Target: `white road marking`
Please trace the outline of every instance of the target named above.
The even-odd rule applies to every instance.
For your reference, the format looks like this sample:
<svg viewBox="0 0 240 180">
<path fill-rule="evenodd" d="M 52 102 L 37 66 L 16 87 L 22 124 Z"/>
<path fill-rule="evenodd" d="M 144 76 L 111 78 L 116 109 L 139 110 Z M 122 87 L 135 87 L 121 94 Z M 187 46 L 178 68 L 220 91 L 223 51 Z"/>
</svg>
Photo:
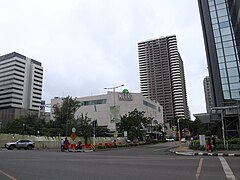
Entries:
<svg viewBox="0 0 240 180">
<path fill-rule="evenodd" d="M 1 173 L 9 178 L 9 179 L 14 180 L 18 180 L 16 178 L 8 174 L 1 170 L 0 169 L 0 173 Z"/>
<path fill-rule="evenodd" d="M 228 180 L 236 180 L 236 178 L 233 173 L 226 160 L 224 159 L 226 158 L 220 157 L 219 158 L 219 159 L 222 165 L 224 171 Z"/>
</svg>

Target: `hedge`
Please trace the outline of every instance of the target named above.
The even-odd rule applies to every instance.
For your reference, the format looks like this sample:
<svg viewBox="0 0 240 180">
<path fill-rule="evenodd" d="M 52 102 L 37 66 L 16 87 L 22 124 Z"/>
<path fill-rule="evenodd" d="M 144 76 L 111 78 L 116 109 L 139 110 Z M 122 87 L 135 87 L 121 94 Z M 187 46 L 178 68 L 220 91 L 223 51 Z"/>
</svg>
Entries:
<svg viewBox="0 0 240 180">
<path fill-rule="evenodd" d="M 226 146 L 228 146 L 228 150 L 240 150 L 240 138 L 234 138 L 236 139 L 232 139 L 226 140 Z M 190 149 L 197 150 L 205 150 L 205 147 L 200 145 L 200 141 L 198 140 L 194 140 L 193 142 L 192 140 L 189 146 Z M 223 150 L 225 149 L 224 146 L 223 140 L 219 139 L 217 140 L 216 141 L 216 149 L 219 150 Z"/>
</svg>

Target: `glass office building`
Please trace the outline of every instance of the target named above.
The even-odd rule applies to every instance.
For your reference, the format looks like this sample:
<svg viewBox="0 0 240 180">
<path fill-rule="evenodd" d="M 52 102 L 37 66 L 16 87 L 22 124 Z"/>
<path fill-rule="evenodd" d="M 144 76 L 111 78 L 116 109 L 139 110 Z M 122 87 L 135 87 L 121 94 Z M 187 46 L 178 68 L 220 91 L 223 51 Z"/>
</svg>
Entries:
<svg viewBox="0 0 240 180">
<path fill-rule="evenodd" d="M 215 106 L 222 106 L 234 104 L 240 100 L 240 65 L 239 61 L 240 45 L 240 31 L 239 0 L 198 0 L 201 18 L 205 43 L 209 72 L 214 103 Z"/>
<path fill-rule="evenodd" d="M 240 63 L 239 59 L 240 51 L 240 13 L 239 9 L 240 5 L 240 0 L 198 0 L 199 7 L 204 39 L 207 59 L 210 82 L 211 87 L 212 103 L 213 109 L 221 109 L 222 114 L 221 116 L 225 121 L 225 130 L 229 130 L 229 132 L 235 130 L 239 136 L 240 135 L 239 126 L 240 122 L 239 118 L 240 84 Z M 234 107 L 236 111 L 233 112 L 234 109 L 229 109 Z M 232 134 L 232 137 L 236 135 Z"/>
</svg>

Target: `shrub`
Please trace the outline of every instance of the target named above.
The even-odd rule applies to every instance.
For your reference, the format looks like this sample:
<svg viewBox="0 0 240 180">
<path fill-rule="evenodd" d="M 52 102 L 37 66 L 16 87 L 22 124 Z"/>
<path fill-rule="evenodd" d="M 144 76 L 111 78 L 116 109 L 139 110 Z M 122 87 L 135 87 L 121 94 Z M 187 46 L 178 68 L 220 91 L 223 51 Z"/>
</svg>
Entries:
<svg viewBox="0 0 240 180">
<path fill-rule="evenodd" d="M 226 146 L 228 146 L 228 149 L 231 150 L 240 150 L 240 138 L 235 138 L 237 139 L 231 139 L 226 141 Z M 200 144 L 199 140 L 195 140 L 191 142 L 189 146 L 190 149 L 199 150 L 203 150 L 205 149 L 204 146 L 200 146 Z M 219 139 L 216 142 L 216 149 L 219 150 L 223 150 L 225 149 L 224 146 L 223 140 Z"/>
<path fill-rule="evenodd" d="M 106 149 L 106 146 L 97 146 L 96 149 Z"/>
</svg>

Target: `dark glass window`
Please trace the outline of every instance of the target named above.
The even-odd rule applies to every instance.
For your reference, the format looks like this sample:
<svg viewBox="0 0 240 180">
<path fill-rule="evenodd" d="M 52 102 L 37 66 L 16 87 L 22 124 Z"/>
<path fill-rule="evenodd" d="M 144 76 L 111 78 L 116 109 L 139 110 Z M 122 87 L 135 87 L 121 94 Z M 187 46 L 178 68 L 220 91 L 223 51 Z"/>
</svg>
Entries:
<svg viewBox="0 0 240 180">
<path fill-rule="evenodd" d="M 211 18 L 212 24 L 214 24 L 218 23 L 218 22 L 217 18 Z"/>
<path fill-rule="evenodd" d="M 215 11 L 216 10 L 215 6 L 210 6 L 210 11 Z"/>
<path fill-rule="evenodd" d="M 238 75 L 238 69 L 236 68 L 231 68 L 227 69 L 228 71 L 228 75 L 230 76 L 234 76 Z"/>
<path fill-rule="evenodd" d="M 230 99 L 230 92 L 228 91 L 223 91 L 224 97 L 224 99 Z"/>
<path fill-rule="evenodd" d="M 224 57 L 218 57 L 218 62 L 220 63 L 225 62 Z"/>
<path fill-rule="evenodd" d="M 240 88 L 240 84 L 238 83 L 232 83 L 231 85 L 230 83 L 230 88 L 234 90 L 235 88 L 235 90 Z"/>
<path fill-rule="evenodd" d="M 240 93 L 239 89 L 237 90 L 235 90 L 231 91 L 232 97 L 234 99 L 240 100 Z"/>
<path fill-rule="evenodd" d="M 221 71 L 220 69 L 220 73 L 221 79 L 223 77 L 227 77 L 226 69 L 222 69 Z"/>
<path fill-rule="evenodd" d="M 227 57 L 227 55 L 231 55 L 235 54 L 234 48 L 232 47 L 226 47 L 228 48 L 224 48 L 224 52 Z"/>
<path fill-rule="evenodd" d="M 220 33 L 218 29 L 217 29 L 213 31 L 214 33 L 214 37 L 219 37 L 220 35 Z"/>
<path fill-rule="evenodd" d="M 225 0 L 218 0 L 214 2 L 217 4 L 225 3 Z"/>
<path fill-rule="evenodd" d="M 216 43 L 215 45 L 217 49 L 222 48 L 222 43 Z"/>
<path fill-rule="evenodd" d="M 226 35 L 231 34 L 231 32 L 230 27 L 225 27 L 227 28 L 222 28 L 221 30 L 221 34 L 222 36 Z"/>
<path fill-rule="evenodd" d="M 239 83 L 239 77 L 237 76 L 233 76 L 235 77 L 230 77 L 229 80 L 230 83 Z"/>
<path fill-rule="evenodd" d="M 232 55 L 224 57 L 226 58 L 226 62 L 236 61 L 236 56 L 235 55 Z"/>
<path fill-rule="evenodd" d="M 227 41 L 232 40 L 232 36 L 230 35 L 224 35 L 226 36 L 222 36 L 222 40 L 225 41 Z"/>
<path fill-rule="evenodd" d="M 211 13 L 210 11 L 211 18 L 216 18 L 217 16 L 217 15 L 216 11 L 212 11 Z"/>
<path fill-rule="evenodd" d="M 219 17 L 224 16 L 228 15 L 227 14 L 227 10 L 225 9 L 220 9 L 222 10 L 218 10 L 217 13 Z"/>
<path fill-rule="evenodd" d="M 214 5 L 214 1 L 210 1 L 209 3 L 209 7 L 210 6 Z"/>
<path fill-rule="evenodd" d="M 226 84 L 222 85 L 223 92 L 224 91 L 229 90 L 229 88 L 228 84 Z"/>
<path fill-rule="evenodd" d="M 221 42 L 221 38 L 219 37 L 215 37 L 215 43 L 217 43 Z"/>
<path fill-rule="evenodd" d="M 224 56 L 223 55 L 223 50 L 221 49 L 217 49 L 217 53 L 218 57 Z"/>
<path fill-rule="evenodd" d="M 216 8 L 219 9 L 226 8 L 226 4 L 224 3 L 222 4 L 220 4 L 216 5 Z"/>
<path fill-rule="evenodd" d="M 228 16 L 222 16 L 224 17 L 220 17 L 219 16 L 218 21 L 221 22 L 229 21 Z"/>
<path fill-rule="evenodd" d="M 219 29 L 219 25 L 217 24 L 213 24 L 212 26 L 214 30 L 217 29 Z"/>
<path fill-rule="evenodd" d="M 220 28 L 223 28 L 231 26 L 230 25 L 228 21 L 224 21 L 224 22 L 219 23 Z"/>
<path fill-rule="evenodd" d="M 227 78 L 221 78 L 221 83 L 223 84 L 227 84 L 228 83 Z"/>
<path fill-rule="evenodd" d="M 226 67 L 225 63 L 220 63 L 219 65 L 219 69 L 226 69 Z"/>
<path fill-rule="evenodd" d="M 231 62 L 227 62 L 227 68 L 232 68 L 237 67 L 237 63 L 233 61 Z"/>
<path fill-rule="evenodd" d="M 223 42 L 223 44 L 224 47 L 229 47 L 233 46 L 233 42 L 231 41 L 227 41 Z"/>
</svg>

